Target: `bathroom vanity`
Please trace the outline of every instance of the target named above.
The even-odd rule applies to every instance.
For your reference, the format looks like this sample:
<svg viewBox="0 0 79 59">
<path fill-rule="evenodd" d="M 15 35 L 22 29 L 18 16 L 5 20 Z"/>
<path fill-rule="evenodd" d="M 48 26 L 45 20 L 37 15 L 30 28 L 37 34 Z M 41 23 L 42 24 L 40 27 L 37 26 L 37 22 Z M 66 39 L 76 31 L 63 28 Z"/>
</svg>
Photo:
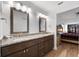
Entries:
<svg viewBox="0 0 79 59">
<path fill-rule="evenodd" d="M 38 57 L 46 55 L 47 53 L 53 49 L 53 46 L 54 42 L 53 44 L 54 40 L 53 38 L 54 38 L 53 34 L 51 34 L 47 33 L 49 34 L 44 34 L 32 35 L 18 38 L 14 39 L 5 39 L 7 40 L 3 39 L 1 47 L 1 56 L 4 57 Z"/>
<path fill-rule="evenodd" d="M 1 55 L 3 57 L 38 57 L 46 55 L 47 53 L 53 49 L 54 41 L 54 35 L 50 33 L 47 33 L 46 28 L 47 30 L 47 25 L 46 27 L 47 23 L 46 21 L 47 19 L 45 17 L 39 16 L 39 18 L 35 20 L 35 21 L 39 20 L 38 21 L 36 25 L 35 22 L 31 22 L 29 18 L 30 18 L 30 14 L 28 12 L 24 12 L 20 10 L 17 10 L 15 7 L 11 7 L 10 10 L 10 33 L 7 35 L 6 35 L 5 34 L 6 39 L 2 39 L 2 41 L 0 41 Z M 7 36 L 10 35 L 13 37 L 6 37 Z M 34 26 L 37 25 L 37 27 Z M 32 26 L 33 28 L 33 29 L 31 28 Z M 33 36 L 32 34 L 33 32 Z M 34 24 L 31 24 L 32 23 Z M 38 34 L 35 34 L 36 33 Z"/>
</svg>

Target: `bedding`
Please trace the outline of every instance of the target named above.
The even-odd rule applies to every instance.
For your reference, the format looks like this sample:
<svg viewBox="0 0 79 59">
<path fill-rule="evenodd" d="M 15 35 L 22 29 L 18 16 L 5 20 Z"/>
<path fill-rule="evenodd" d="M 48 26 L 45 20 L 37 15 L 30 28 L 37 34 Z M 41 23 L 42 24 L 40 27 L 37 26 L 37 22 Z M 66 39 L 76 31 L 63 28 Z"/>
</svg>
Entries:
<svg viewBox="0 0 79 59">
<path fill-rule="evenodd" d="M 79 41 L 79 33 L 64 33 L 62 34 L 61 35 L 61 39 L 73 40 L 78 41 Z"/>
</svg>

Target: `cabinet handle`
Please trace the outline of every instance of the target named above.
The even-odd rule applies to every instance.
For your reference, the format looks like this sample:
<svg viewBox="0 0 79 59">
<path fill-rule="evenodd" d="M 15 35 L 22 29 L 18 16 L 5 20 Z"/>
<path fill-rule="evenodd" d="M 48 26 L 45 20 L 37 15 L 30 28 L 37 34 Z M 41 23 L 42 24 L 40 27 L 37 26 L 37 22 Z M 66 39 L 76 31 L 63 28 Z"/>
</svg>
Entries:
<svg viewBox="0 0 79 59">
<path fill-rule="evenodd" d="M 27 51 L 24 50 L 23 52 L 25 53 Z"/>
<path fill-rule="evenodd" d="M 30 50 L 26 49 L 27 52 Z"/>
</svg>

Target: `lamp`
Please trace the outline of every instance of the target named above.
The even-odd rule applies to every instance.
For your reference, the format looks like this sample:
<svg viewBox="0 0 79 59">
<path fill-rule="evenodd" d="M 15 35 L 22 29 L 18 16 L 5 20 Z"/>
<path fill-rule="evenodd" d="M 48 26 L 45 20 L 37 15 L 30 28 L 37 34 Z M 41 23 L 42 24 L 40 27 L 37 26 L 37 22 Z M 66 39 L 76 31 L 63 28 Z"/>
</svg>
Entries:
<svg viewBox="0 0 79 59">
<path fill-rule="evenodd" d="M 59 32 L 63 32 L 63 26 L 61 24 L 57 26 L 57 31 Z"/>
</svg>

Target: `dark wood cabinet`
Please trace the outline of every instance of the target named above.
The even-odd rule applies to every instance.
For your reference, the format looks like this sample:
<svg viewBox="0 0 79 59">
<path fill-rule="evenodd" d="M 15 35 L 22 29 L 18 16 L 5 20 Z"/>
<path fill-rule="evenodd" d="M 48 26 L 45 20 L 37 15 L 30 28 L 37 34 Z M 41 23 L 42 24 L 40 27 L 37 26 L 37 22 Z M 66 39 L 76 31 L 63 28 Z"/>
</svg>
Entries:
<svg viewBox="0 0 79 59">
<path fill-rule="evenodd" d="M 38 43 L 37 42 L 36 40 L 28 40 L 30 41 L 20 42 L 22 43 L 17 43 L 12 45 L 6 46 L 1 48 L 2 52 L 2 56 L 6 56 L 12 54 L 12 53 L 16 53 L 16 52 L 30 47 Z"/>
<path fill-rule="evenodd" d="M 48 53 L 48 52 L 52 50 L 54 40 L 53 42 L 53 40 L 52 36 L 47 36 L 49 37 L 44 37 L 44 42 L 42 39 L 42 42 L 38 45 L 40 45 L 39 50 L 39 56 L 43 56 Z"/>
<path fill-rule="evenodd" d="M 10 45 L 2 47 L 1 48 L 1 56 L 2 56 L 6 57 L 4 56 L 11 57 L 36 57 L 43 56 L 53 49 L 53 35 L 50 35 L 45 37 L 34 39 L 27 41 L 22 42 Z"/>
<path fill-rule="evenodd" d="M 37 57 L 38 55 L 38 45 L 36 45 L 31 47 L 27 49 L 26 50 L 26 55 L 28 52 L 28 56 L 31 57 Z"/>
<path fill-rule="evenodd" d="M 25 49 L 21 51 L 19 51 L 13 54 L 7 56 L 12 57 L 37 57 L 38 55 L 38 49 L 36 44 L 35 46 L 33 46 L 29 48 Z"/>
<path fill-rule="evenodd" d="M 53 40 L 49 40 L 49 37 L 47 41 L 46 40 L 44 44 L 45 46 L 45 53 L 48 53 L 51 49 L 52 51 L 52 46 Z"/>
</svg>

